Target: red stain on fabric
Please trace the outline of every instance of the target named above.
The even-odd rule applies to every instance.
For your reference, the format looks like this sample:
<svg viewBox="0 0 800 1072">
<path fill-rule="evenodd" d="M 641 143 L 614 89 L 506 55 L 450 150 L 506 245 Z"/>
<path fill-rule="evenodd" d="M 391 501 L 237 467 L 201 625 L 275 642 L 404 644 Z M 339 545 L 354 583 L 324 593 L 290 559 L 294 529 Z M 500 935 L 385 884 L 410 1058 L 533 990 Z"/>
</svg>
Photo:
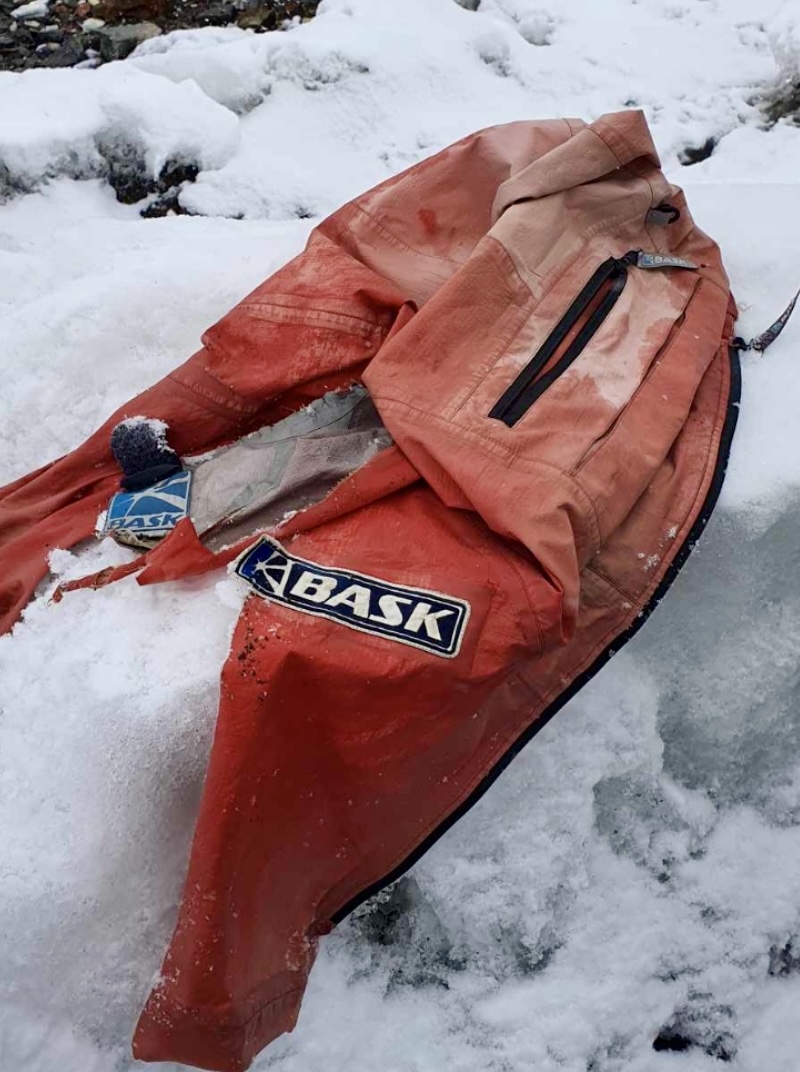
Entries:
<svg viewBox="0 0 800 1072">
<path fill-rule="evenodd" d="M 418 215 L 427 236 L 433 236 L 438 233 L 439 227 L 435 211 L 428 209 L 419 209 Z"/>
</svg>

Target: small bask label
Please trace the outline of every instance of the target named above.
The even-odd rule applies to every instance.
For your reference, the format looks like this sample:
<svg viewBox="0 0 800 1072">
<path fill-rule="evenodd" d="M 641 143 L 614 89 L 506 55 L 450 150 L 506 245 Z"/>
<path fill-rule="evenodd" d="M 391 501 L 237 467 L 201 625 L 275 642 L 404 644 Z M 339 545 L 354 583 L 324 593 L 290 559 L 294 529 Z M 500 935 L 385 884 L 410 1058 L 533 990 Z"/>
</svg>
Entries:
<svg viewBox="0 0 800 1072">
<path fill-rule="evenodd" d="M 154 537 L 168 534 L 187 516 L 192 472 L 182 471 L 148 488 L 133 492 L 118 492 L 112 497 L 107 512 L 104 532 L 108 533 L 114 531 L 127 532 Z"/>
<path fill-rule="evenodd" d="M 693 262 L 680 257 L 652 252 L 646 252 L 640 251 L 637 260 L 637 267 L 644 269 L 655 269 L 676 268 L 696 270 L 698 266 Z"/>
<path fill-rule="evenodd" d="M 351 571 L 324 566 L 293 556 L 271 537 L 262 537 L 259 542 L 245 552 L 236 563 L 235 572 L 252 586 L 259 595 L 302 612 L 327 618 L 359 631 L 373 634 L 447 658 L 453 658 L 458 654 L 470 613 L 470 604 L 463 600 L 428 590 L 401 585 Z"/>
</svg>

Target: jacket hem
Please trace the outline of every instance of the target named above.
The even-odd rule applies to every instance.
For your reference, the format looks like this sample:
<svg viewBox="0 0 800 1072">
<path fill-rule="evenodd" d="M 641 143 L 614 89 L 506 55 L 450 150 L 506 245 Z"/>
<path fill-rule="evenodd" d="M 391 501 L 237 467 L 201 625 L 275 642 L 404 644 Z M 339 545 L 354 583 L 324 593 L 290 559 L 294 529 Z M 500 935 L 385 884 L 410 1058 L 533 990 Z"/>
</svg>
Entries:
<svg viewBox="0 0 800 1072">
<path fill-rule="evenodd" d="M 214 1072 L 245 1072 L 260 1049 L 295 1026 L 305 985 L 288 988 L 258 1007 L 242 1023 L 225 1023 L 225 1012 L 217 1007 L 176 1008 L 170 1003 L 169 1023 L 160 1024 L 157 1011 L 153 1012 L 144 1023 L 140 1020 L 133 1042 L 132 1051 L 134 1058 L 141 1061 L 177 1061 Z"/>
</svg>

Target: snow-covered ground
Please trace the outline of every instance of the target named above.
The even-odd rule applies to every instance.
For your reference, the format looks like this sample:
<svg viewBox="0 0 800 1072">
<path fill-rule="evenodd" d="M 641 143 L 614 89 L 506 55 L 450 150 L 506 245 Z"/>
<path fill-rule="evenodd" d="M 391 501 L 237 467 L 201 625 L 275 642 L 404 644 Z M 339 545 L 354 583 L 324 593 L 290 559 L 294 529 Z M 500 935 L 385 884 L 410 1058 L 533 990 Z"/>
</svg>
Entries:
<svg viewBox="0 0 800 1072">
<path fill-rule="evenodd" d="M 798 1072 L 800 1047 L 800 313 L 765 357 L 746 357 L 741 424 L 720 509 L 673 591 L 639 636 L 549 725 L 484 798 L 385 900 L 360 911 L 324 941 L 296 1032 L 276 1042 L 254 1066 L 289 1072 L 709 1072 L 724 1062 L 735 1072 Z M 515 118 L 596 115 L 630 105 L 644 107 L 670 177 L 685 187 L 695 216 L 722 245 L 748 336 L 768 326 L 800 284 L 800 128 L 785 122 L 764 130 L 758 103 L 800 70 L 800 10 L 789 0 L 481 0 L 325 0 L 315 21 L 275 35 L 211 29 L 156 38 L 129 61 L 102 69 L 0 74 L 0 485 L 76 445 L 119 403 L 185 359 L 208 324 L 301 247 L 314 220 L 357 192 L 478 127 Z M 226 579 L 72 594 L 56 607 L 38 600 L 0 651 L 0 1072 L 125 1072 L 130 1032 L 173 925 L 216 707 L 218 675 L 240 599 Z M 197 164 L 200 176 L 179 195 L 191 215 L 147 220 L 115 199 L 106 177 L 125 166 L 154 177 L 174 162 Z M 126 553 L 102 545 L 53 558 L 61 575 L 81 575 Z M 653 1049 L 653 1039 L 669 1029 L 696 1044 L 680 1053 Z M 688 167 L 680 162 L 710 139 L 719 143 L 710 158 Z"/>
</svg>

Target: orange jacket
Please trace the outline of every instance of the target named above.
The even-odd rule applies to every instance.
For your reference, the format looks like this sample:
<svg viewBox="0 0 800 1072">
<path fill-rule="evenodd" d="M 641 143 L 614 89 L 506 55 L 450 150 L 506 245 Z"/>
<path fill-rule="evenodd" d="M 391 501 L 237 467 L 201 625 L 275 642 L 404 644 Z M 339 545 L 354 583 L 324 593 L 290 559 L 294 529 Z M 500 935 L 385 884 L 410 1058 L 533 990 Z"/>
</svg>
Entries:
<svg viewBox="0 0 800 1072">
<path fill-rule="evenodd" d="M 0 492 L 0 609 L 9 628 L 45 571 L 45 553 L 89 536 L 119 477 L 108 450 L 109 430 L 124 416 L 141 414 L 169 421 L 173 446 L 184 455 L 235 438 L 342 384 L 363 381 L 395 442 L 312 506 L 269 531 L 250 576 L 262 585 L 247 598 L 223 673 L 218 721 L 179 918 L 159 981 L 148 998 L 133 1040 L 135 1056 L 234 1072 L 246 1068 L 261 1047 L 294 1024 L 318 938 L 357 904 L 406 869 L 487 787 L 520 748 L 632 633 L 665 591 L 710 513 L 721 483 L 738 402 L 738 365 L 730 343 L 735 311 L 717 247 L 694 225 L 681 192 L 665 179 L 641 112 L 622 112 L 587 125 L 577 120 L 512 123 L 473 135 L 344 206 L 313 232 L 305 252 L 264 283 L 204 335 L 204 348 L 170 376 L 132 401 L 75 452 Z M 212 555 L 187 522 L 136 564 L 142 584 L 217 567 L 243 548 Z"/>
</svg>

